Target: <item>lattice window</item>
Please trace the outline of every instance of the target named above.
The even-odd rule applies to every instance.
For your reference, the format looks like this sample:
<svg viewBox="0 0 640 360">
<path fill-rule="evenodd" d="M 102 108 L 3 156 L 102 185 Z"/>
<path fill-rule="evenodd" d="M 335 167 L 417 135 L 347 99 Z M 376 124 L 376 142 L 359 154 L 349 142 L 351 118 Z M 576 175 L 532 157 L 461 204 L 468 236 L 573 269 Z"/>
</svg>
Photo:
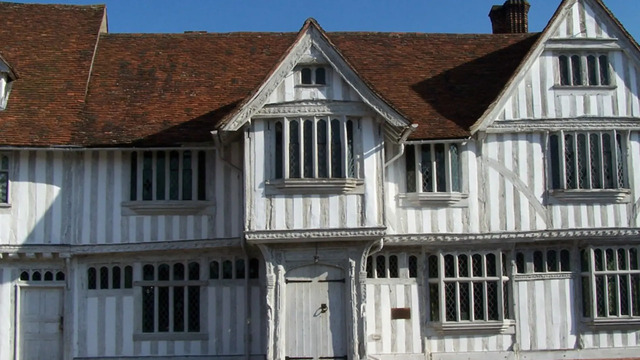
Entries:
<svg viewBox="0 0 640 360">
<path fill-rule="evenodd" d="M 639 255 L 640 247 L 598 247 L 588 248 L 581 251 L 581 256 L 583 316 L 587 318 L 598 319 L 640 319 L 640 259 Z"/>
<path fill-rule="evenodd" d="M 327 68 L 320 66 L 307 66 L 299 69 L 299 83 L 303 85 L 327 85 Z"/>
<path fill-rule="evenodd" d="M 9 155 L 0 153 L 0 203 L 5 203 L 5 204 L 9 202 Z"/>
<path fill-rule="evenodd" d="M 200 320 L 201 288 L 205 283 L 201 280 L 201 271 L 199 262 L 181 263 L 170 264 L 144 264 L 143 269 L 143 281 L 138 282 L 142 289 L 142 316 L 141 320 L 143 332 L 150 333 L 156 332 L 161 333 L 200 332 Z"/>
<path fill-rule="evenodd" d="M 615 131 L 608 132 L 562 132 L 550 135 L 550 160 L 552 180 L 552 188 L 557 189 L 622 189 L 627 187 L 626 175 L 625 156 L 626 143 L 620 134 Z"/>
<path fill-rule="evenodd" d="M 19 279 L 21 281 L 33 281 L 56 282 L 61 282 L 65 280 L 65 276 L 64 272 L 60 270 L 50 269 L 30 269 L 30 270 L 22 270 Z"/>
<path fill-rule="evenodd" d="M 169 151 L 148 151 L 132 152 L 130 160 L 131 168 L 130 197 L 132 201 L 139 200 L 148 201 L 179 200 L 206 200 L 206 151 L 179 150 Z"/>
<path fill-rule="evenodd" d="M 125 289 L 131 289 L 133 286 L 133 268 L 129 265 L 125 266 L 119 265 L 102 265 L 104 266 L 92 267 L 87 268 L 87 289 L 91 290 L 118 289 L 124 288 Z"/>
<path fill-rule="evenodd" d="M 260 275 L 260 261 L 256 258 L 249 258 L 248 267 L 244 259 L 237 259 L 233 260 L 227 259 L 223 260 L 221 259 L 209 261 L 209 279 L 213 280 L 224 279 L 244 279 L 247 275 L 247 271 L 249 279 L 257 279 Z"/>
<path fill-rule="evenodd" d="M 354 152 L 354 124 L 357 120 L 343 116 L 322 117 L 317 116 L 303 119 L 287 118 L 275 122 L 274 126 L 275 160 L 274 158 L 275 179 L 304 178 L 312 179 L 319 178 L 357 178 L 357 169 Z"/>
<path fill-rule="evenodd" d="M 428 143 L 430 144 L 414 145 L 407 146 L 405 151 L 406 157 L 407 192 L 461 192 L 460 157 L 460 143 Z"/>
<path fill-rule="evenodd" d="M 365 270 L 367 274 L 367 278 L 377 278 L 381 279 L 386 278 L 413 278 L 417 277 L 418 269 L 418 258 L 414 255 L 407 256 L 403 255 L 381 253 L 373 256 L 368 256 L 366 260 Z"/>
<path fill-rule="evenodd" d="M 533 273 L 545 273 L 566 272 L 571 271 L 570 257 L 570 251 L 567 249 L 557 249 L 545 249 L 526 251 L 519 251 L 515 253 L 516 263 L 516 270 L 518 274 Z M 531 268 L 527 268 L 527 264 L 531 264 Z"/>
<path fill-rule="evenodd" d="M 607 86 L 611 84 L 609 65 L 609 60 L 607 54 L 582 54 L 564 55 L 558 57 L 559 80 L 561 86 Z"/>
<path fill-rule="evenodd" d="M 508 283 L 509 279 L 505 271 L 506 256 L 498 252 L 490 252 L 476 253 L 464 252 L 462 253 L 440 253 L 428 256 L 427 261 L 430 313 L 431 321 L 438 322 L 467 322 L 490 321 L 499 322 L 509 318 L 508 305 Z"/>
</svg>

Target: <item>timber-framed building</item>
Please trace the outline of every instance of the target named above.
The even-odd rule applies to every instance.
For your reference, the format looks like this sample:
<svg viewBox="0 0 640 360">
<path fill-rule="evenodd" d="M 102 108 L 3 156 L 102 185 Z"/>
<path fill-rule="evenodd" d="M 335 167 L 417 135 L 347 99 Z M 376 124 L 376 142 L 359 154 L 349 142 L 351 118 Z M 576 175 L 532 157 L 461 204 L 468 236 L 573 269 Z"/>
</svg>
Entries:
<svg viewBox="0 0 640 360">
<path fill-rule="evenodd" d="M 328 33 L 310 18 L 297 33 L 259 33 L 109 34 L 105 7 L 1 3 L 0 52 L 0 359 L 278 359 L 282 360 L 323 359 L 622 359 L 640 355 L 640 172 L 640 47 L 601 0 L 563 0 L 542 33 L 528 33 L 528 1 L 510 0 L 489 10 L 494 34 Z"/>
</svg>

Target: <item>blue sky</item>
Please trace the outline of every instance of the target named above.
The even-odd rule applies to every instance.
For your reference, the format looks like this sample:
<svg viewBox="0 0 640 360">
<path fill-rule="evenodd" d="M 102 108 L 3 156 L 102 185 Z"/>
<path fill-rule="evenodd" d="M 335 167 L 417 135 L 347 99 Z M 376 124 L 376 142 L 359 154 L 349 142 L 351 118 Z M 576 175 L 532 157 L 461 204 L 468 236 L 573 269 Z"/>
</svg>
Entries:
<svg viewBox="0 0 640 360">
<path fill-rule="evenodd" d="M 484 33 L 492 31 L 488 15 L 491 5 L 502 4 L 505 0 L 329 0 L 315 1 L 293 0 L 95 0 L 35 0 L 25 2 L 87 4 L 106 3 L 108 15 L 110 32 L 181 32 L 193 30 L 216 32 L 249 31 L 275 31 L 296 32 L 307 17 L 314 17 L 326 31 L 369 31 L 424 32 Z M 640 40 L 640 0 L 605 0 L 605 4 L 610 8 L 636 40 Z M 530 19 L 530 31 L 542 31 L 561 0 L 529 0 L 531 4 Z"/>
</svg>

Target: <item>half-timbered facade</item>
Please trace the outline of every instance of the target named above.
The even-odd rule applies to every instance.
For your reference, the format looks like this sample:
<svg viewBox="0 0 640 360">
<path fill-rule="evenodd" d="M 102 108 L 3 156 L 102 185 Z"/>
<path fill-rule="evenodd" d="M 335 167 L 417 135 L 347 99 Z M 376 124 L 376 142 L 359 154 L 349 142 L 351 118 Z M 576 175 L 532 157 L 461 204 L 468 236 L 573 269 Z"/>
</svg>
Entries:
<svg viewBox="0 0 640 360">
<path fill-rule="evenodd" d="M 640 176 L 635 170 L 640 167 L 640 47 L 601 0 L 563 0 L 542 33 L 527 33 L 528 2 L 511 0 L 490 9 L 494 34 L 327 33 L 311 18 L 295 33 L 108 34 L 105 7 L 0 3 L 0 168 L 0 360 L 19 359 L 456 359 L 549 359 L 614 359 L 640 355 Z"/>
</svg>

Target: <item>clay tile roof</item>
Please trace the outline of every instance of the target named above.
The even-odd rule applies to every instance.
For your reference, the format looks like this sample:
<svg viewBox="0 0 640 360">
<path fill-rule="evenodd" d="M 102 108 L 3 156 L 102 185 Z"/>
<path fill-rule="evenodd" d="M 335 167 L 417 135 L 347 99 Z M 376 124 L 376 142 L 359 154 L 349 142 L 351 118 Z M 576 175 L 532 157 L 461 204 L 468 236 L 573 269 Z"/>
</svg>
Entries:
<svg viewBox="0 0 640 360">
<path fill-rule="evenodd" d="M 43 146 L 71 143 L 75 126 L 79 119 L 79 111 L 82 106 L 93 53 L 104 16 L 104 6 L 78 6 L 22 4 L 0 2 L 1 24 L 0 28 L 0 53 L 19 75 L 19 79 L 14 82 L 7 108 L 0 112 L 0 144 L 6 145 Z"/>
<path fill-rule="evenodd" d="M 411 134 L 410 139 L 439 139 L 469 137 L 469 128 L 496 98 L 540 34 L 495 35 L 491 34 L 426 34 L 404 33 L 328 33 L 329 38 L 369 86 L 411 121 L 419 125 L 416 131 Z"/>
<path fill-rule="evenodd" d="M 83 143 L 107 145 L 124 144 L 164 145 L 212 140 L 210 132 L 215 129 L 218 121 L 238 107 L 240 103 L 258 87 L 295 39 L 296 33 L 235 33 L 223 34 L 190 33 L 186 34 L 106 34 L 101 37 L 97 53 L 86 105 L 86 126 L 82 129 Z"/>
</svg>

